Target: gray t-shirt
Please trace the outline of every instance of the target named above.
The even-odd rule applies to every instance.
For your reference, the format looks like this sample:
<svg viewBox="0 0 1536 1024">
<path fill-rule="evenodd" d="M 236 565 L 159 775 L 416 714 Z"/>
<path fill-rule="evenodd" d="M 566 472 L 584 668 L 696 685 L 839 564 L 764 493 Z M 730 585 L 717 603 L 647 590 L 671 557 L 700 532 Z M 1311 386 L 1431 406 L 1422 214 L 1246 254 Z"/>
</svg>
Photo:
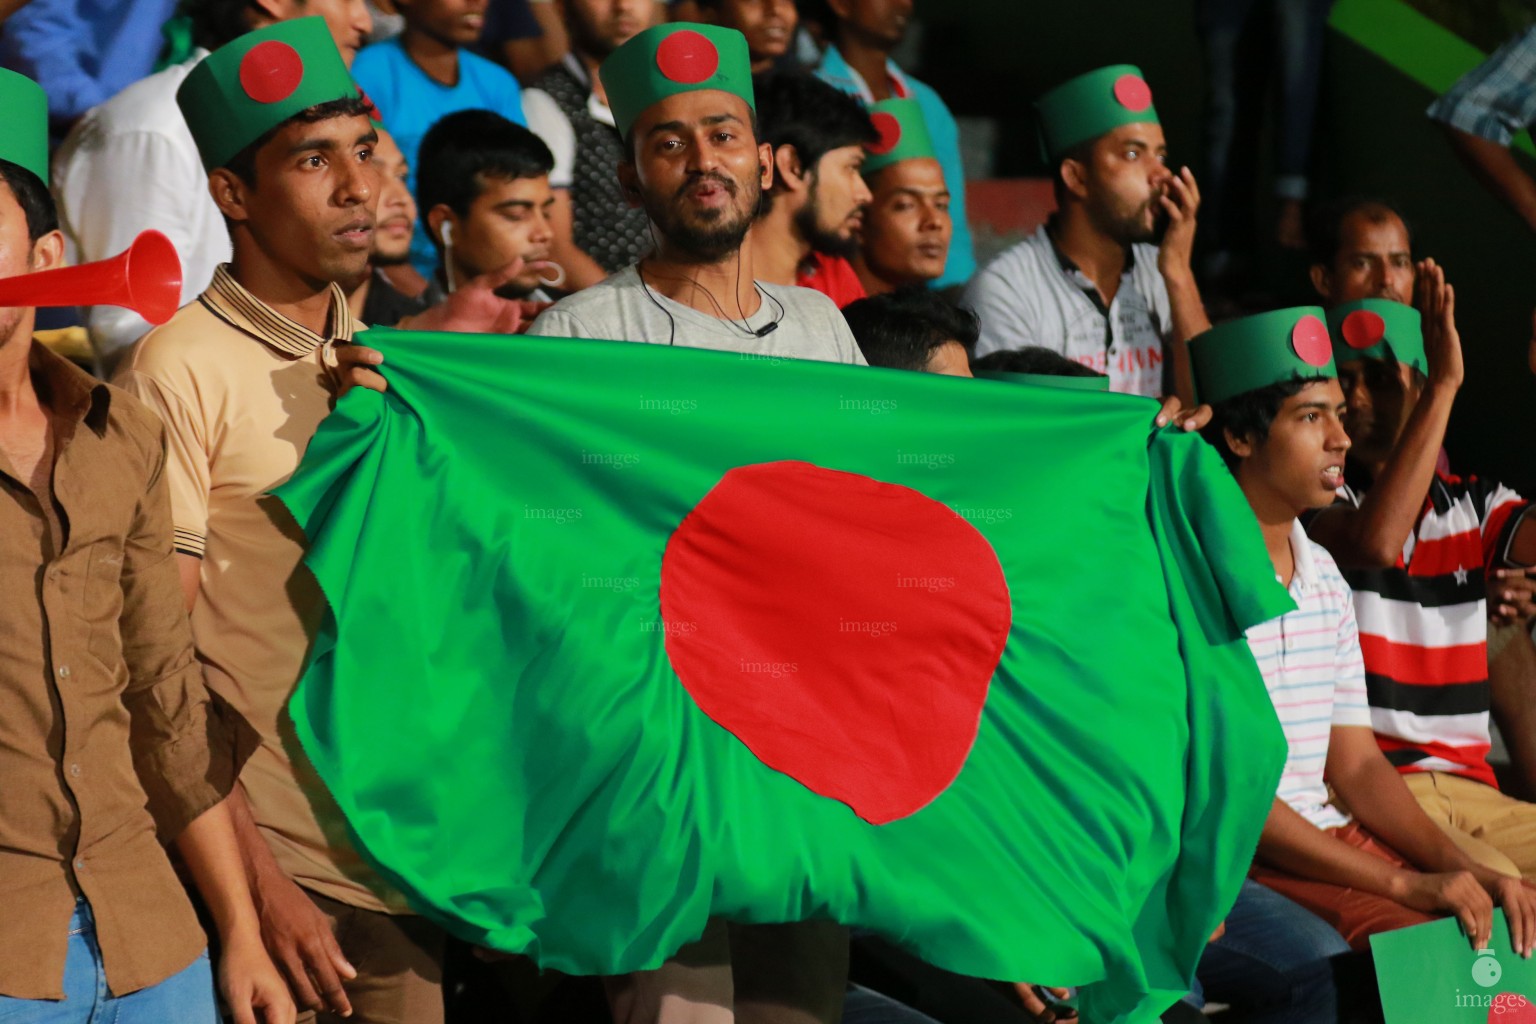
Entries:
<svg viewBox="0 0 1536 1024">
<path fill-rule="evenodd" d="M 824 294 L 807 288 L 758 283 L 765 297 L 753 316 L 732 321 L 707 315 L 644 286 L 635 267 L 629 267 L 590 287 L 565 298 L 538 316 L 527 332 L 531 335 L 631 341 L 725 350 L 752 354 L 867 365 L 849 328 L 836 305 Z M 754 332 L 777 319 L 778 327 L 760 338 Z"/>
</svg>

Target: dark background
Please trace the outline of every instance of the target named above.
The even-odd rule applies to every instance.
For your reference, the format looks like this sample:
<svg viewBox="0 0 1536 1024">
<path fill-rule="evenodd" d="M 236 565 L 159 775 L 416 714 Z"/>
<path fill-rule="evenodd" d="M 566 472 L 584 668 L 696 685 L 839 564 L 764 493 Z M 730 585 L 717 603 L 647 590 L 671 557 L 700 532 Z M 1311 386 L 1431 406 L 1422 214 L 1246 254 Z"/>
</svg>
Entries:
<svg viewBox="0 0 1536 1024">
<path fill-rule="evenodd" d="M 1416 257 L 1432 256 L 1444 265 L 1455 289 L 1468 373 L 1446 442 L 1455 472 L 1487 474 L 1536 496 L 1536 462 L 1530 454 L 1536 435 L 1536 381 L 1526 364 L 1536 297 L 1536 236 L 1479 186 L 1452 155 L 1441 134 L 1424 116 L 1430 92 L 1353 42 L 1329 30 L 1313 161 L 1313 198 L 1363 193 L 1388 197 L 1405 209 L 1414 232 Z M 912 69 L 944 95 L 957 116 L 985 116 L 999 124 L 994 173 L 1000 177 L 1043 175 L 1030 109 L 1031 99 L 1060 80 L 1107 63 L 1136 63 L 1153 86 L 1174 163 L 1188 163 L 1199 174 L 1204 77 L 1191 0 L 917 0 L 917 14 L 924 27 L 921 67 Z M 1411 0 L 1411 4 L 1485 50 L 1536 18 L 1536 0 Z M 1265 289 L 1281 302 L 1312 302 L 1304 258 L 1267 248 L 1258 258 Z M 1251 203 L 1256 226 L 1265 231 L 1273 218 L 1266 184 Z M 1250 148 L 1264 171 L 1268 142 Z M 1256 42 L 1256 59 L 1262 60 L 1263 37 Z"/>
</svg>

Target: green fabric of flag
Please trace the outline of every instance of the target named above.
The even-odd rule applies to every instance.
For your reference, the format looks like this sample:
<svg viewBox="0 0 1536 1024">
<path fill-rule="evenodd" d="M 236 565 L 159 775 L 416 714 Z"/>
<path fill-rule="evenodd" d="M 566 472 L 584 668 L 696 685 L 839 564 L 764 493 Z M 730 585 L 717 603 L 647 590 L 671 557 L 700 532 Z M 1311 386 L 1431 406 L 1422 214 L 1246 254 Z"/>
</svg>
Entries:
<svg viewBox="0 0 1536 1024">
<path fill-rule="evenodd" d="M 1142 398 L 1034 388 L 1027 400 L 1009 383 L 629 343 L 375 331 L 367 339 L 387 354 L 388 393 L 352 390 L 317 432 L 296 475 L 277 492 L 312 542 L 307 560 L 332 609 L 290 707 L 300 741 L 345 814 L 357 846 L 426 914 L 469 942 L 528 954 L 547 969 L 602 974 L 649 968 L 700 935 L 710 915 L 757 923 L 826 917 L 873 929 L 937 965 L 976 976 L 1082 986 L 1086 1020 L 1148 1022 L 1185 993 L 1206 940 L 1234 901 L 1277 787 L 1285 743 L 1241 629 L 1288 610 L 1248 507 L 1217 455 L 1196 436 L 1150 428 L 1157 406 Z M 865 781 L 937 776 L 941 782 L 895 812 L 831 793 L 862 770 L 817 774 L 853 749 L 882 763 Z M 965 722 L 965 699 L 933 682 L 979 665 L 987 671 L 955 768 L 933 772 L 923 721 Z M 786 723 L 768 695 L 724 726 L 702 706 L 748 691 L 839 708 Z M 1002 594 L 1002 618 L 973 628 L 953 612 Z M 846 686 L 817 672 L 828 662 L 854 665 Z M 931 610 L 872 623 L 884 607 Z M 702 679 L 695 666 L 711 657 L 729 669 Z M 809 761 L 769 768 L 785 748 Z M 695 604 L 711 579 L 725 596 Z M 974 641 L 995 626 L 998 648 Z"/>
</svg>

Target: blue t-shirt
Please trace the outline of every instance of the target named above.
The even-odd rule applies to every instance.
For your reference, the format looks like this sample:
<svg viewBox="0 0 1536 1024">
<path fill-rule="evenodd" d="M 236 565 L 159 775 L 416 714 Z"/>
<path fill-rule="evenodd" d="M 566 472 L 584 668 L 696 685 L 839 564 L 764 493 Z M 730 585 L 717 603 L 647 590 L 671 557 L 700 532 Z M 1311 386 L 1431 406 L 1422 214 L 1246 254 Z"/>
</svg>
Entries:
<svg viewBox="0 0 1536 1024">
<path fill-rule="evenodd" d="M 352 70 L 353 77 L 378 108 L 386 126 L 403 153 L 411 169 L 408 183 L 413 195 L 416 189 L 417 157 L 421 141 L 430 127 L 447 114 L 466 109 L 488 109 L 518 124 L 525 125 L 520 86 L 511 72 L 465 49 L 459 52 L 460 71 L 458 84 L 449 87 L 431 78 L 407 56 L 398 37 L 365 47 L 357 55 Z M 430 278 L 438 260 L 433 246 L 419 222 L 411 245 L 411 261 L 417 270 Z"/>
</svg>

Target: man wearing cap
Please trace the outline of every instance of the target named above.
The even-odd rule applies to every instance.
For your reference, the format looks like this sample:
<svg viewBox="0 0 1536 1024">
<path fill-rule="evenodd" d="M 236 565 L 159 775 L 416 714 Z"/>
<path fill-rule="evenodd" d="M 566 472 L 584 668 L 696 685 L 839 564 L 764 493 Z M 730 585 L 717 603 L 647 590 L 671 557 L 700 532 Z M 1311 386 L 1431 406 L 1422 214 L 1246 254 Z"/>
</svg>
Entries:
<svg viewBox="0 0 1536 1024">
<path fill-rule="evenodd" d="M 620 47 L 603 65 L 601 75 L 627 148 L 617 175 L 631 203 L 645 210 L 657 249 L 637 264 L 559 302 L 536 319 L 531 334 L 641 341 L 863 364 L 863 359 L 834 303 L 812 290 L 762 282 L 756 279 L 753 247 L 744 244 L 764 190 L 773 184 L 772 148 L 757 139 L 755 102 L 744 37 L 738 32 L 713 26 L 676 23 L 647 30 Z"/>
<path fill-rule="evenodd" d="M 1527 501 L 1498 482 L 1456 477 L 1435 467 L 1463 370 L 1452 292 L 1434 261 L 1425 261 L 1418 277 L 1419 304 L 1431 313 L 1422 321 L 1416 309 L 1387 299 L 1365 298 L 1339 304 L 1329 311 L 1334 347 L 1350 408 L 1344 422 L 1353 444 L 1339 501 L 1309 519 L 1308 532 L 1337 557 L 1355 594 L 1376 739 L 1427 813 L 1474 859 L 1499 871 L 1536 879 L 1536 806 L 1502 794 L 1489 763 L 1491 699 L 1485 577 L 1507 567 L 1522 570 L 1536 563 L 1536 524 Z"/>
<path fill-rule="evenodd" d="M 242 852 L 268 946 L 302 1007 L 347 1013 L 363 1021 L 441 1021 L 440 930 L 412 914 L 345 843 L 343 823 L 298 749 L 283 709 L 296 684 L 323 604 L 310 576 L 298 572 L 304 538 L 265 494 L 293 473 L 311 436 L 331 408 L 330 353 L 360 330 L 338 281 L 356 281 L 367 271 L 381 181 L 370 160 L 376 137 L 368 112 L 323 21 L 310 18 L 282 22 L 241 37 L 210 55 L 187 75 L 177 97 L 208 174 L 210 194 L 229 225 L 234 254 L 201 295 L 137 344 L 119 373 L 120 383 L 160 414 L 170 444 L 167 468 L 175 546 L 197 651 L 208 686 L 234 704 L 262 735 L 232 802 Z"/>
<path fill-rule="evenodd" d="M 229 258 L 230 242 L 224 220 L 208 196 L 207 177 L 174 98 L 181 83 L 206 54 L 249 30 L 304 14 L 322 16 L 345 60 L 351 61 L 372 25 L 365 0 L 192 0 L 186 5 L 196 49 L 183 61 L 138 82 L 91 111 L 74 127 L 56 154 L 54 191 L 59 203 L 62 225 L 76 262 L 93 262 L 124 251 L 141 230 L 155 228 L 170 237 L 183 262 L 183 302 L 193 301 L 208 284 L 217 266 Z M 149 324 L 132 311 L 105 306 L 89 307 L 85 316 L 95 349 L 110 368 L 132 342 L 149 330 Z"/>
<path fill-rule="evenodd" d="M 1149 87 L 1136 67 L 1117 64 L 1074 78 L 1043 95 L 1036 104 L 1045 152 L 1053 168 L 1058 212 L 1031 237 L 995 258 L 967 288 L 965 303 L 982 318 L 978 354 L 1033 345 L 1052 348 L 1110 376 L 1112 390 L 1151 396 L 1176 393 L 1189 402 L 1186 342 L 1209 326 L 1190 263 L 1200 193 L 1187 167 L 1175 175 L 1166 164 L 1166 146 Z M 1160 245 L 1149 244 L 1166 222 Z"/>
<path fill-rule="evenodd" d="M 934 285 L 940 288 L 962 287 L 976 271 L 973 242 L 965 214 L 965 174 L 961 158 L 958 126 L 946 103 L 932 87 L 903 72 L 890 57 L 905 35 L 912 11 L 912 0 L 827 0 L 834 19 L 831 40 L 815 73 L 835 87 L 859 97 L 868 106 L 887 99 L 911 99 L 919 105 L 943 169 L 943 175 L 952 197 L 954 228 L 943 274 Z"/>
<path fill-rule="evenodd" d="M 646 29 L 617 49 L 599 71 L 626 146 L 618 177 L 631 202 L 645 210 L 656 244 L 653 256 L 557 303 L 538 317 L 529 333 L 550 336 L 611 339 L 729 350 L 754 355 L 865 363 L 845 322 L 829 298 L 813 290 L 756 281 L 752 246 L 744 244 L 762 193 L 773 181 L 772 147 L 758 141 L 747 42 L 739 32 L 713 26 L 678 23 Z M 848 932 L 830 922 L 736 927 L 716 919 L 701 938 L 658 969 L 607 980 L 615 1021 L 689 1020 L 729 1022 L 737 1011 L 778 1013 L 781 1020 L 836 1022 L 846 984 Z"/>
<path fill-rule="evenodd" d="M 785 73 L 768 77 L 757 88 L 756 100 L 761 137 L 773 149 L 774 181 L 762 198 L 762 208 L 750 236 L 758 280 L 783 285 L 799 285 L 823 292 L 841 308 L 866 294 L 848 258 L 859 252 L 858 232 L 871 195 L 860 171 L 866 159 L 865 146 L 878 138 L 869 115 L 858 101 L 807 74 Z"/>
<path fill-rule="evenodd" d="M 1367 950 L 1369 935 L 1426 921 L 1431 914 L 1450 913 L 1459 919 L 1475 949 L 1487 945 L 1495 902 L 1506 908 L 1513 945 L 1522 955 L 1536 945 L 1536 893 L 1518 879 L 1477 864 L 1426 816 L 1373 739 L 1359 639 L 1349 588 L 1326 550 L 1308 539 L 1297 518 L 1308 510 L 1328 506 L 1342 482 L 1350 439 L 1343 426 L 1344 395 L 1337 381 L 1328 330 L 1320 307 L 1298 307 L 1242 318 L 1207 332 L 1190 345 L 1194 375 L 1201 397 L 1214 406 L 1206 437 L 1222 454 L 1253 509 L 1280 582 L 1287 586 L 1297 609 L 1246 633 L 1287 738 L 1288 754 L 1276 799 L 1259 843 L 1253 878 L 1327 920 L 1356 950 Z"/>
<path fill-rule="evenodd" d="M 174 843 L 216 924 L 222 949 L 221 988 L 238 1024 L 292 1022 L 293 1004 L 263 946 L 225 800 L 253 743 L 247 725 L 204 688 L 184 614 L 171 547 L 164 432 L 153 415 L 129 395 L 100 383 L 33 340 L 33 308 L 0 308 L 0 589 L 7 597 L 0 623 L 0 780 L 0 1020 L 76 1024 L 105 1019 L 131 1024 L 167 1021 L 213 1024 L 218 1018 L 205 934 L 163 847 Z M 43 89 L 21 75 L 0 69 L 0 279 L 62 267 L 64 246 L 47 183 L 47 107 Z"/>
<path fill-rule="evenodd" d="M 853 265 L 867 293 L 874 295 L 909 286 L 927 286 L 942 277 L 954 227 L 951 211 L 952 196 L 928 132 L 920 105 L 912 99 L 892 99 L 875 104 L 870 113 L 880 136 L 871 146 L 863 170 L 873 196 L 864 218 L 860 249 Z"/>
</svg>

